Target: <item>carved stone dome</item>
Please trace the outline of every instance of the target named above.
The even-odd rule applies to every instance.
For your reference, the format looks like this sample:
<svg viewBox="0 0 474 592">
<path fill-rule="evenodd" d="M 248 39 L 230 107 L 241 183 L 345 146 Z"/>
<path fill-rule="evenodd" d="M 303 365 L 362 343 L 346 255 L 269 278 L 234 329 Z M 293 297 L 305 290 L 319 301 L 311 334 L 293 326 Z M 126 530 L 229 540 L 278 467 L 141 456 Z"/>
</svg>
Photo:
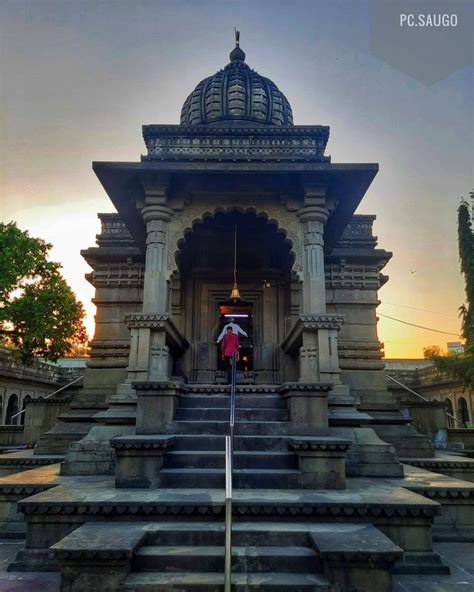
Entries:
<svg viewBox="0 0 474 592">
<path fill-rule="evenodd" d="M 200 125 L 224 125 L 234 122 L 240 125 L 275 125 L 282 126 L 293 125 L 293 119 L 291 107 L 285 96 L 271 80 L 262 76 L 245 64 L 245 54 L 238 44 L 230 54 L 230 63 L 222 70 L 200 82 L 186 100 L 181 111 L 181 125 L 189 126 Z"/>
</svg>

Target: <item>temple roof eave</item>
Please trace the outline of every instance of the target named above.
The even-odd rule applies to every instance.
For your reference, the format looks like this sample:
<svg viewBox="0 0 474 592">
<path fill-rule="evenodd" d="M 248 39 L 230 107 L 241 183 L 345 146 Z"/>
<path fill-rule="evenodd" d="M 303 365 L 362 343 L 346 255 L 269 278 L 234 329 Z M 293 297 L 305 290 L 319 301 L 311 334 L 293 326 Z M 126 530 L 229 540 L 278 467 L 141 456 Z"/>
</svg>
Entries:
<svg viewBox="0 0 474 592">
<path fill-rule="evenodd" d="M 294 182 L 294 187 L 301 192 L 301 184 L 309 180 L 314 183 L 321 182 L 327 187 L 327 197 L 337 205 L 326 226 L 326 242 L 329 247 L 335 245 L 378 171 L 378 164 L 374 163 L 285 162 L 259 162 L 157 161 L 136 162 L 93 162 L 93 169 L 134 239 L 140 244 L 144 242 L 144 227 L 136 203 L 144 200 L 142 181 L 144 175 L 148 177 L 153 173 L 170 175 L 170 179 L 179 175 L 197 178 L 203 175 L 219 176 L 224 174 L 228 182 L 230 176 L 272 177 L 276 175 L 289 176 Z"/>
</svg>

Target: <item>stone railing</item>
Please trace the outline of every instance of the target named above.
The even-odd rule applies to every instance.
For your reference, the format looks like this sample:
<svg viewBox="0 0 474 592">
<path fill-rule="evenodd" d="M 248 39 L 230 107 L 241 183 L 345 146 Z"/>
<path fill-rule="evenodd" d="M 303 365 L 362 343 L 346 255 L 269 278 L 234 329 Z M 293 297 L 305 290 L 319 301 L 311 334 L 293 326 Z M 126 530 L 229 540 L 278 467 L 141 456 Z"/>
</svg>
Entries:
<svg viewBox="0 0 474 592">
<path fill-rule="evenodd" d="M 62 378 L 61 370 L 58 366 L 51 363 L 35 360 L 28 366 L 14 360 L 8 350 L 2 348 L 0 351 L 0 372 L 2 375 L 21 379 L 25 379 L 53 384 L 60 383 Z"/>
</svg>

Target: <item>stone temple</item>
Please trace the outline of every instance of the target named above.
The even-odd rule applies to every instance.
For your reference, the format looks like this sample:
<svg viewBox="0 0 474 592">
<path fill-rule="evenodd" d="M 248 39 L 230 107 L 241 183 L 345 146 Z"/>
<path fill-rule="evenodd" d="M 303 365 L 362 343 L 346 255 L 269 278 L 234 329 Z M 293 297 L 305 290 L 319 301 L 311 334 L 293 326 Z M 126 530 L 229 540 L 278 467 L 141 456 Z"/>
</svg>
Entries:
<svg viewBox="0 0 474 592">
<path fill-rule="evenodd" d="M 233 316 L 245 330 L 237 372 L 237 416 L 233 515 L 233 589 L 240 591 L 390 591 L 393 573 L 446 573 L 447 568 L 432 548 L 433 532 L 440 540 L 465 540 L 472 535 L 472 484 L 408 467 L 398 459 L 434 457 L 431 442 L 412 427 L 409 417 L 402 415 L 387 387 L 377 327 L 378 291 L 388 279 L 382 272 L 392 253 L 378 247 L 372 228 L 375 216 L 354 214 L 379 169 L 375 163 L 334 164 L 326 153 L 329 126 L 294 125 L 291 105 L 275 83 L 250 68 L 238 43 L 225 67 L 199 83 L 183 103 L 180 124 L 142 126 L 146 152 L 138 162 L 95 162 L 92 167 L 118 213 L 99 215 L 103 226 L 96 245 L 82 252 L 93 271 L 87 277 L 95 288 L 96 328 L 82 392 L 34 450 L 37 455 L 66 455 L 59 471 L 42 490 L 10 491 L 26 521 L 26 547 L 17 557 L 11 570 L 61 570 L 62 592 L 224 591 L 224 437 L 229 427 L 229 391 L 216 340 L 223 326 Z M 231 300 L 235 258 L 240 299 Z"/>
</svg>

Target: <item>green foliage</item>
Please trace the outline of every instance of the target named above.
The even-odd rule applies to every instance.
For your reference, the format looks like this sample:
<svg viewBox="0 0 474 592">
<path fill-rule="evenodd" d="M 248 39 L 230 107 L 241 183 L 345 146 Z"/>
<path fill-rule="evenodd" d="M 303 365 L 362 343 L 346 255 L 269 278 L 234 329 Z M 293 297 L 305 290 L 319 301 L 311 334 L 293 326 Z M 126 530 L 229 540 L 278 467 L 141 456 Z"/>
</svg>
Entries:
<svg viewBox="0 0 474 592">
<path fill-rule="evenodd" d="M 462 334 L 465 339 L 465 350 L 463 354 L 452 355 L 448 357 L 438 356 L 433 356 L 437 368 L 442 372 L 460 381 L 465 388 L 474 388 L 474 234 L 469 204 L 463 200 L 458 209 L 458 241 L 460 264 L 460 268 L 465 280 L 466 303 L 462 304 L 460 308 L 461 326 Z M 474 192 L 470 192 L 471 201 L 474 200 Z"/>
<path fill-rule="evenodd" d="M 60 273 L 60 265 L 47 259 L 51 245 L 40 239 L 30 237 L 27 231 L 21 231 L 14 222 L 7 224 L 0 223 L 0 327 L 4 344 L 12 347 L 23 362 L 28 363 L 35 355 L 54 360 L 68 353 L 73 349 L 86 343 L 87 337 L 83 323 L 84 309 Z"/>
<path fill-rule="evenodd" d="M 440 347 L 436 345 L 431 345 L 433 346 L 428 346 L 423 349 L 423 355 L 425 359 L 433 359 L 437 357 L 442 355 L 442 352 Z"/>
<path fill-rule="evenodd" d="M 468 346 L 474 344 L 474 235 L 472 227 L 472 222 L 469 209 L 469 205 L 463 200 L 458 208 L 458 237 L 460 264 L 461 270 L 465 280 L 466 303 L 460 307 L 460 311 L 462 319 L 462 332 Z M 474 198 L 474 194 L 472 191 L 470 195 L 472 201 Z"/>
</svg>

